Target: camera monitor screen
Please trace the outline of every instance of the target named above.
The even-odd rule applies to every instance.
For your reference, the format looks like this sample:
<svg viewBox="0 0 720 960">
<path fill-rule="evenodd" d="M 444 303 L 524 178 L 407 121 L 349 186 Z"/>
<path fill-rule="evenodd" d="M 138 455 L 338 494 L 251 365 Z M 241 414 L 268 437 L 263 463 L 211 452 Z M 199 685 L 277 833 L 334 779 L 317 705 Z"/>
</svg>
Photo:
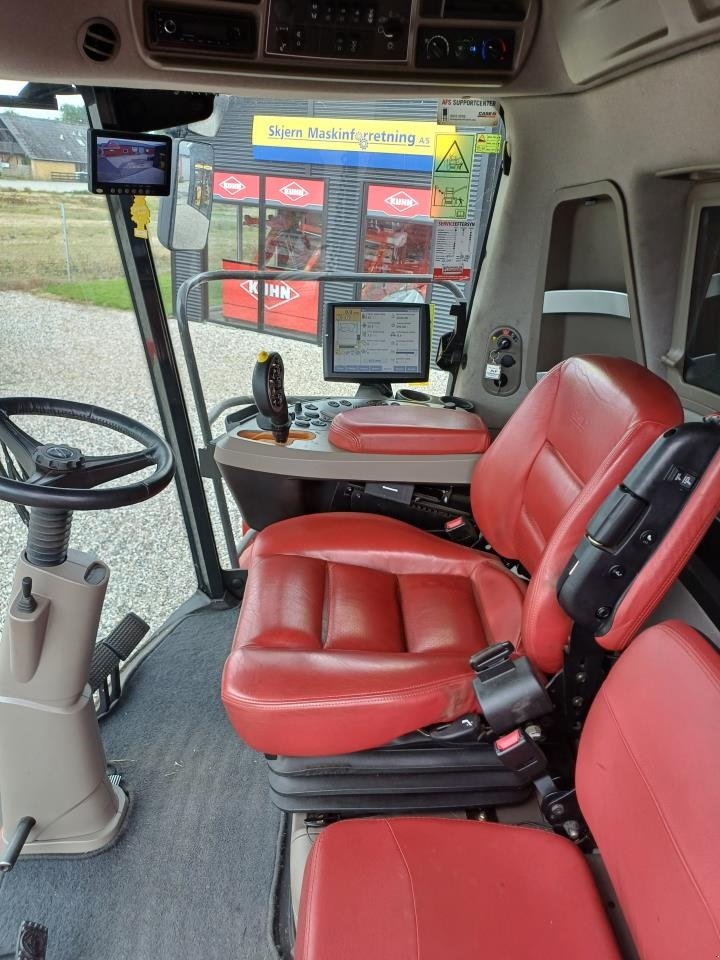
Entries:
<svg viewBox="0 0 720 960">
<path fill-rule="evenodd" d="M 327 381 L 363 382 L 368 381 L 402 382 L 425 381 L 429 374 L 430 330 L 430 310 L 427 304 L 393 302 L 393 303 L 352 302 L 330 304 L 326 313 L 323 342 L 324 376 Z"/>
<path fill-rule="evenodd" d="M 89 188 L 91 192 L 101 194 L 135 194 L 165 196 L 169 195 L 171 182 L 171 138 L 163 135 L 126 133 L 90 129 L 88 143 Z"/>
</svg>

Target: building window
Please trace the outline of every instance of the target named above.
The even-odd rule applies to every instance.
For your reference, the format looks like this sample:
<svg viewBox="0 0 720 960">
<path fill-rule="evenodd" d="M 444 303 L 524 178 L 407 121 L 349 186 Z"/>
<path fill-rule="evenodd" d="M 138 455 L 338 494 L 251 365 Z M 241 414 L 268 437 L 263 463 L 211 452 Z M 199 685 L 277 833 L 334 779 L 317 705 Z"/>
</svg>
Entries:
<svg viewBox="0 0 720 960">
<path fill-rule="evenodd" d="M 312 271 L 322 269 L 324 257 L 324 217 L 325 181 L 315 179 L 266 176 L 216 171 L 214 175 L 214 195 L 218 205 L 231 206 L 237 219 L 237 243 L 233 252 L 223 250 L 221 261 L 224 269 L 249 270 Z M 262 284 L 255 280 L 227 280 L 222 283 L 222 314 L 224 318 L 254 327 L 316 338 L 318 334 L 319 306 L 319 285 L 312 281 L 266 281 Z"/>
<path fill-rule="evenodd" d="M 429 218 L 431 190 L 427 188 L 369 184 L 365 192 L 365 204 L 359 270 L 367 273 L 430 274 L 433 252 L 433 221 Z M 425 300 L 428 294 L 427 284 L 395 284 L 383 283 L 364 283 L 360 291 L 363 298 L 377 300 Z"/>
</svg>

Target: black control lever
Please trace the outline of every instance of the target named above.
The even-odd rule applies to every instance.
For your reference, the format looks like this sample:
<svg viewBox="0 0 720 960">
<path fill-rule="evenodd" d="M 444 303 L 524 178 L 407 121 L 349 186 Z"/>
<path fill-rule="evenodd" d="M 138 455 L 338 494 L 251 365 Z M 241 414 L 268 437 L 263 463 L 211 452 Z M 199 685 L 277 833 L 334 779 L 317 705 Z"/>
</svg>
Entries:
<svg viewBox="0 0 720 960">
<path fill-rule="evenodd" d="M 270 429 L 275 441 L 282 444 L 286 443 L 290 432 L 290 420 L 286 395 L 284 389 L 284 366 L 280 353 L 263 351 L 258 356 L 253 373 L 252 382 L 252 391 L 254 400 L 259 412 L 258 423 L 262 429 Z"/>
<path fill-rule="evenodd" d="M 24 845 L 36 824 L 36 820 L 30 816 L 26 816 L 21 819 L 16 826 L 14 831 L 7 843 L 4 851 L 0 856 L 0 873 L 5 873 L 12 869 L 17 861 Z"/>
</svg>

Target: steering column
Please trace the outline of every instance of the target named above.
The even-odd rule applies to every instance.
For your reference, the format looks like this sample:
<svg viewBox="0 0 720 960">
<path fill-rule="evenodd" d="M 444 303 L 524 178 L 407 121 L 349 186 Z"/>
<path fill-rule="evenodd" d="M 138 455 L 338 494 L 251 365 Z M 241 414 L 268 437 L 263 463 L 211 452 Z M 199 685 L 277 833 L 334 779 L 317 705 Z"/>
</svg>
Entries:
<svg viewBox="0 0 720 960">
<path fill-rule="evenodd" d="M 110 570 L 96 555 L 69 548 L 73 511 L 120 507 L 149 499 L 167 486 L 174 474 L 173 456 L 167 443 L 150 429 L 124 415 L 91 405 L 43 398 L 11 398 L 0 400 L 0 440 L 19 466 L 12 476 L 0 477 L 0 499 L 30 508 L 27 543 L 18 560 L 9 608 L 0 645 L 0 790 L 4 855 L 0 859 L 0 870 L 10 869 L 19 854 L 78 854 L 97 850 L 112 842 L 121 828 L 128 802 L 124 791 L 109 779 L 88 677 Z M 78 420 L 120 433 L 141 444 L 140 450 L 111 456 L 86 456 L 79 448 L 63 443 L 41 443 L 11 420 L 16 415 L 47 416 Z M 154 466 L 153 472 L 143 479 L 102 490 L 96 487 Z"/>
</svg>

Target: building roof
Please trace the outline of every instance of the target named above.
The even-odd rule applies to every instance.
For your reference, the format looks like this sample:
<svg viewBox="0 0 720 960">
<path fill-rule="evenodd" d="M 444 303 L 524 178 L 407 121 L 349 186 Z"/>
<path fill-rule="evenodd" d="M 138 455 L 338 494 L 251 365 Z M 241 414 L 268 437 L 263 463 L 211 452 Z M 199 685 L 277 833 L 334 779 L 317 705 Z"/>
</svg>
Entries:
<svg viewBox="0 0 720 960">
<path fill-rule="evenodd" d="M 0 132 L 4 126 L 22 150 L 30 159 L 85 163 L 87 159 L 87 127 L 77 124 L 72 124 L 53 119 L 30 117 L 8 113 L 0 113 Z"/>
</svg>

